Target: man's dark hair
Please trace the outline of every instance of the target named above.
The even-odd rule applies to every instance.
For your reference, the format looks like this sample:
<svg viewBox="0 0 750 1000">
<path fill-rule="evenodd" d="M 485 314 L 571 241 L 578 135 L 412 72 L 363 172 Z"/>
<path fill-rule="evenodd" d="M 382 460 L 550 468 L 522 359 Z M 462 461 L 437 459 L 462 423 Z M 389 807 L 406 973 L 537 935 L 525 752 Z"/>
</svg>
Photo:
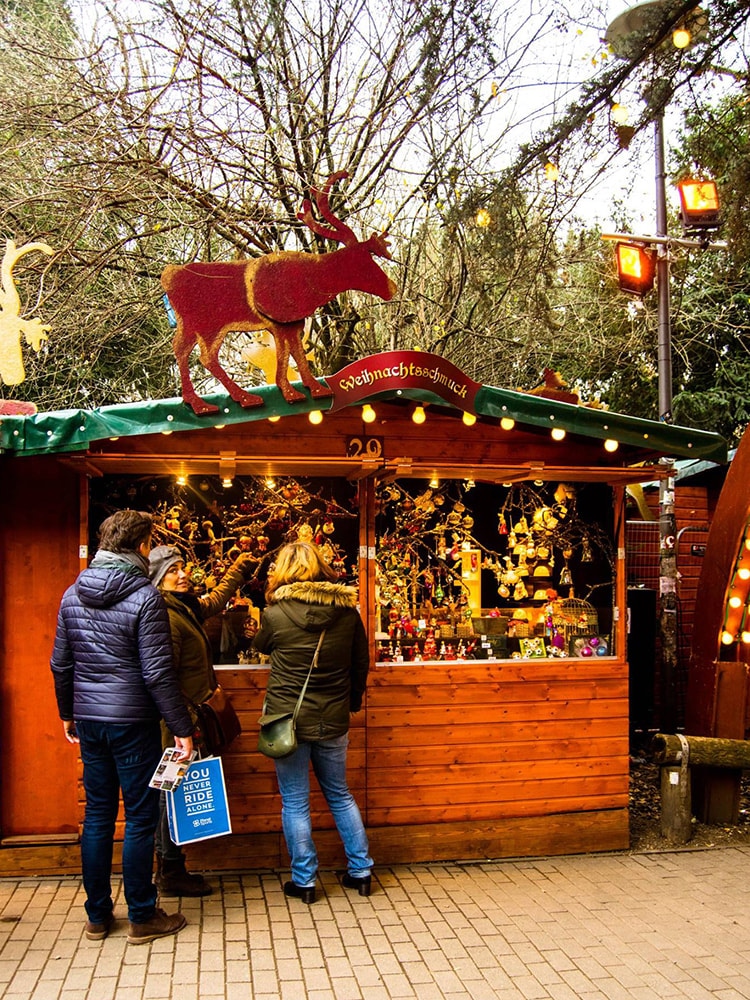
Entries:
<svg viewBox="0 0 750 1000">
<path fill-rule="evenodd" d="M 153 525 L 152 518 L 148 513 L 129 510 L 121 510 L 105 519 L 98 532 L 99 544 L 100 549 L 114 552 L 137 551 L 140 545 L 151 537 Z"/>
</svg>

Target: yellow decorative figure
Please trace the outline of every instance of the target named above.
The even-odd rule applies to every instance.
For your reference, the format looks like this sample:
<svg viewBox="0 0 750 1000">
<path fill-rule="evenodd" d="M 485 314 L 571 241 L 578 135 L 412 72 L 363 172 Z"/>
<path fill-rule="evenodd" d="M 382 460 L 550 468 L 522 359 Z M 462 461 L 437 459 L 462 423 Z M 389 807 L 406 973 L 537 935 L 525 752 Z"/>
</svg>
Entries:
<svg viewBox="0 0 750 1000">
<path fill-rule="evenodd" d="M 241 359 L 264 373 L 265 385 L 272 385 L 276 382 L 277 359 L 276 347 L 271 334 L 266 331 L 260 331 L 252 337 L 252 343 L 241 351 Z M 295 364 L 292 364 L 292 358 L 287 366 L 286 377 L 289 382 L 299 380 L 300 376 Z M 311 356 L 307 355 L 309 361 Z"/>
<path fill-rule="evenodd" d="M 38 352 L 51 327 L 43 324 L 39 318 L 25 319 L 21 317 L 21 305 L 20 298 L 13 279 L 13 268 L 21 257 L 31 252 L 38 251 L 50 256 L 55 252 L 46 243 L 40 242 L 29 243 L 17 248 L 14 240 L 10 239 L 6 243 L 6 248 L 1 267 L 0 310 L 0 379 L 8 385 L 16 385 L 22 382 L 25 376 L 21 346 L 21 334 L 25 337 L 26 342 Z"/>
</svg>

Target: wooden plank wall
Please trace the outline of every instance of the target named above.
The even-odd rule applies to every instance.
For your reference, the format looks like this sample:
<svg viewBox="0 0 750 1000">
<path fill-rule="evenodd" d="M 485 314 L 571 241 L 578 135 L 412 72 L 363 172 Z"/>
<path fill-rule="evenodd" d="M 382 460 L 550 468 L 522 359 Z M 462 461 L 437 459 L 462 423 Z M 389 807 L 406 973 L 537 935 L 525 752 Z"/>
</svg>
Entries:
<svg viewBox="0 0 750 1000">
<path fill-rule="evenodd" d="M 592 660 L 560 660 L 481 662 L 436 666 L 390 665 L 376 667 L 369 676 L 366 711 L 353 719 L 349 765 L 350 786 L 362 810 L 376 860 L 381 863 L 479 857 L 523 856 L 623 849 L 628 846 L 628 701 L 626 664 L 612 657 Z M 266 671 L 222 671 L 222 680 L 240 704 L 245 733 L 224 760 L 231 800 L 234 835 L 228 840 L 197 845 L 189 851 L 191 862 L 209 867 L 278 867 L 287 863 L 280 827 L 280 806 L 272 763 L 255 751 L 256 728 Z M 311 808 L 321 865 L 342 865 L 344 860 L 334 825 L 320 792 L 314 787 Z"/>
<path fill-rule="evenodd" d="M 366 710 L 353 718 L 348 777 L 370 835 L 373 855 L 379 863 L 539 855 L 625 849 L 628 845 L 628 700 L 626 664 L 615 658 L 480 662 L 440 666 L 389 665 L 376 667 L 370 674 Z M 221 678 L 239 709 L 244 732 L 223 760 L 231 804 L 233 836 L 192 846 L 187 853 L 193 867 L 211 869 L 274 868 L 288 864 L 280 823 L 280 804 L 272 762 L 256 752 L 257 722 L 267 675 L 266 669 L 221 669 Z M 313 779 L 312 810 L 316 841 L 322 866 L 342 866 L 345 861 L 331 815 Z"/>
</svg>

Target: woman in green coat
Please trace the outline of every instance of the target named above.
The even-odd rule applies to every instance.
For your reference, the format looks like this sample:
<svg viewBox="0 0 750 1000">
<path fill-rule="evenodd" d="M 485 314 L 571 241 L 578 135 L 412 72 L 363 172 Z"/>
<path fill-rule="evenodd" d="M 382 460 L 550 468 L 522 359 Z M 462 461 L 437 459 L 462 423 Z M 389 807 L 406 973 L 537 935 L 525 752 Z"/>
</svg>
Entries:
<svg viewBox="0 0 750 1000">
<path fill-rule="evenodd" d="M 218 683 L 214 669 L 210 642 L 202 623 L 208 618 L 221 612 L 256 564 L 252 556 L 242 554 L 227 571 L 217 586 L 207 596 L 197 597 L 193 592 L 182 552 L 175 546 L 167 545 L 153 548 L 149 557 L 151 580 L 159 589 L 167 604 L 176 666 L 180 687 L 193 721 L 197 723 L 196 706 L 206 700 L 215 689 Z M 212 889 L 202 876 L 186 872 L 184 852 L 171 840 L 166 811 L 166 794 L 162 793 L 160 803 L 160 821 L 156 833 L 157 885 L 163 896 L 202 896 L 210 894 Z M 164 748 L 172 746 L 174 739 L 162 720 L 162 738 Z"/>
<path fill-rule="evenodd" d="M 264 711 L 273 714 L 293 711 L 323 632 L 316 669 L 311 673 L 297 720 L 298 748 L 290 756 L 274 760 L 282 803 L 282 825 L 291 860 L 292 879 L 284 884 L 284 893 L 308 904 L 315 902 L 318 856 L 313 842 L 309 798 L 309 771 L 311 765 L 334 819 L 348 861 L 342 884 L 364 896 L 370 895 L 372 861 L 361 814 L 347 784 L 346 769 L 350 714 L 361 710 L 369 666 L 369 645 L 357 607 L 357 589 L 341 584 L 314 544 L 298 541 L 282 547 L 269 574 L 266 592 L 267 603 L 254 644 L 260 652 L 270 655 L 271 665 Z"/>
</svg>

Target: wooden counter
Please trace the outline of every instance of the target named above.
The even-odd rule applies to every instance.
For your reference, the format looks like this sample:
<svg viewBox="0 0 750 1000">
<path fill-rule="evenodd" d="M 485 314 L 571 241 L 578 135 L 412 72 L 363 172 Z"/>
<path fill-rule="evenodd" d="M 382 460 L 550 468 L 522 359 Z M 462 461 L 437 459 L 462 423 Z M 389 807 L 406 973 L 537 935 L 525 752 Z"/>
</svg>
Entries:
<svg viewBox="0 0 750 1000">
<path fill-rule="evenodd" d="M 349 782 L 365 818 L 376 863 L 567 854 L 586 851 L 627 849 L 629 843 L 628 806 L 629 757 L 627 665 L 617 657 L 379 664 L 370 672 L 365 710 L 352 718 Z M 281 832 L 280 805 L 272 762 L 256 751 L 257 721 L 267 678 L 267 668 L 221 668 L 221 681 L 232 694 L 244 726 L 243 734 L 224 759 L 234 835 L 188 849 L 192 863 L 212 869 L 284 867 L 288 862 Z M 343 866 L 344 859 L 332 819 L 315 784 L 311 809 L 322 866 Z"/>
</svg>

